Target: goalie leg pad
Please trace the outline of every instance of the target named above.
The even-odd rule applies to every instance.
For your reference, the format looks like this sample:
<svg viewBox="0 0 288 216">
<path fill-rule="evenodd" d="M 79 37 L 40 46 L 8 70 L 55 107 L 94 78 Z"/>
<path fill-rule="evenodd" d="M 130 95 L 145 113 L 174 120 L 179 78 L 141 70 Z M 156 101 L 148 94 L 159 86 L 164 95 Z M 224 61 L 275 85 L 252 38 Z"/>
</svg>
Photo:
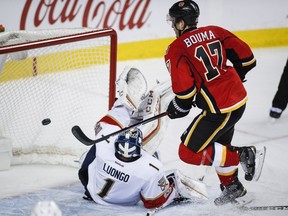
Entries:
<svg viewBox="0 0 288 216">
<path fill-rule="evenodd" d="M 185 198 L 190 200 L 201 199 L 207 200 L 208 196 L 206 186 L 204 183 L 194 180 L 191 178 L 185 175 L 178 170 L 175 170 L 166 172 L 170 174 L 168 174 L 167 177 L 170 183 L 174 180 L 174 186 L 179 195 L 180 198 Z"/>
</svg>

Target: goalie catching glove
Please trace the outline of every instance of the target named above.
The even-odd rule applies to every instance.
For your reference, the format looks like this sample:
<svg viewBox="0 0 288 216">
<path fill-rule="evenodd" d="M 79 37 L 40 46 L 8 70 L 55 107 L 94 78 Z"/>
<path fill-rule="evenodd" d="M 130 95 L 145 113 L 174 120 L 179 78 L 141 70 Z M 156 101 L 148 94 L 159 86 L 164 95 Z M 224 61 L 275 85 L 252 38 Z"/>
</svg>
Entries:
<svg viewBox="0 0 288 216">
<path fill-rule="evenodd" d="M 147 91 L 147 82 L 144 76 L 139 69 L 135 68 L 136 67 L 127 66 L 120 75 L 116 82 L 116 86 L 117 92 L 119 95 L 118 101 L 122 104 L 128 109 L 133 111 L 137 110 L 141 103 L 144 98 Z"/>
<path fill-rule="evenodd" d="M 188 99 L 185 100 L 181 99 L 177 98 L 179 97 L 174 97 L 174 98 L 170 103 L 168 106 L 167 110 L 169 118 L 172 119 L 186 117 L 184 116 L 188 115 L 192 106 L 192 100 Z"/>
</svg>

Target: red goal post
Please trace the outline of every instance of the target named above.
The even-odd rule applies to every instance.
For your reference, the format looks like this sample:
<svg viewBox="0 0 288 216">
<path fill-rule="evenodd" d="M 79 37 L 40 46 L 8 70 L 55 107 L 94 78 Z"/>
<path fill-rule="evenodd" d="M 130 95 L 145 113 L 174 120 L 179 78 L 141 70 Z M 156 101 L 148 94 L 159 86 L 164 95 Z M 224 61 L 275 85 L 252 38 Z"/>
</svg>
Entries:
<svg viewBox="0 0 288 216">
<path fill-rule="evenodd" d="M 0 32 L 0 95 L 1 99 L 0 106 L 0 137 L 11 139 L 13 155 L 12 164 L 37 162 L 57 163 L 73 165 L 73 160 L 77 159 L 87 148 L 77 141 L 71 133 L 72 126 L 78 124 L 90 131 L 90 137 L 94 135 L 93 128 L 97 120 L 111 108 L 115 99 L 115 88 L 117 57 L 117 33 L 112 28 L 100 29 L 82 28 L 84 29 L 66 29 Z M 48 118 L 52 121 L 49 125 L 43 125 L 41 121 Z"/>
</svg>

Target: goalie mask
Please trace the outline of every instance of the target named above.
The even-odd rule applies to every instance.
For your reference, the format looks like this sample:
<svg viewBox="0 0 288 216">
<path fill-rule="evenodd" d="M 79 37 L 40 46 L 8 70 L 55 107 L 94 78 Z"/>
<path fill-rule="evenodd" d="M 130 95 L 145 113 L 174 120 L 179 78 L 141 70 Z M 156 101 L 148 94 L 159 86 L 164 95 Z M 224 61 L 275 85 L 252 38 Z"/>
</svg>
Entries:
<svg viewBox="0 0 288 216">
<path fill-rule="evenodd" d="M 133 111 L 137 110 L 139 106 L 147 91 L 147 82 L 140 70 L 134 67 L 126 67 L 123 71 L 119 77 L 116 82 L 116 86 L 119 97 L 118 99 L 124 106 Z"/>
<path fill-rule="evenodd" d="M 133 128 L 133 129 L 127 131 L 120 134 L 115 141 L 115 154 L 118 159 L 122 161 L 131 162 L 137 160 L 141 155 L 142 141 L 143 137 L 142 132 L 141 130 L 137 128 Z"/>
</svg>

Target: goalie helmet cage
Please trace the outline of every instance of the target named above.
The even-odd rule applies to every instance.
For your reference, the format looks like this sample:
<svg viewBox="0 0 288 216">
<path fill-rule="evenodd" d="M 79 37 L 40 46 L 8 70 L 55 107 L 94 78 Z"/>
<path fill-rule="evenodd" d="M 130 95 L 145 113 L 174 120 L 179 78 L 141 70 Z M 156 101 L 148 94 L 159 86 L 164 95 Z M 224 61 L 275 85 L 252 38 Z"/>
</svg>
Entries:
<svg viewBox="0 0 288 216">
<path fill-rule="evenodd" d="M 94 126 L 101 116 L 105 115 L 108 109 L 112 107 L 115 97 L 116 64 L 117 52 L 117 34 L 112 28 L 102 29 L 80 28 L 82 29 L 61 29 L 49 30 L 0 32 L 0 95 L 1 99 L 0 106 L 0 136 L 12 140 L 12 164 L 35 163 L 61 164 L 77 166 L 74 160 L 79 158 L 88 148 L 81 143 L 71 134 L 71 128 L 76 124 L 81 126 L 90 136 L 94 136 Z M 46 119 L 51 119 L 46 121 L 47 125 L 41 123 Z"/>
</svg>

